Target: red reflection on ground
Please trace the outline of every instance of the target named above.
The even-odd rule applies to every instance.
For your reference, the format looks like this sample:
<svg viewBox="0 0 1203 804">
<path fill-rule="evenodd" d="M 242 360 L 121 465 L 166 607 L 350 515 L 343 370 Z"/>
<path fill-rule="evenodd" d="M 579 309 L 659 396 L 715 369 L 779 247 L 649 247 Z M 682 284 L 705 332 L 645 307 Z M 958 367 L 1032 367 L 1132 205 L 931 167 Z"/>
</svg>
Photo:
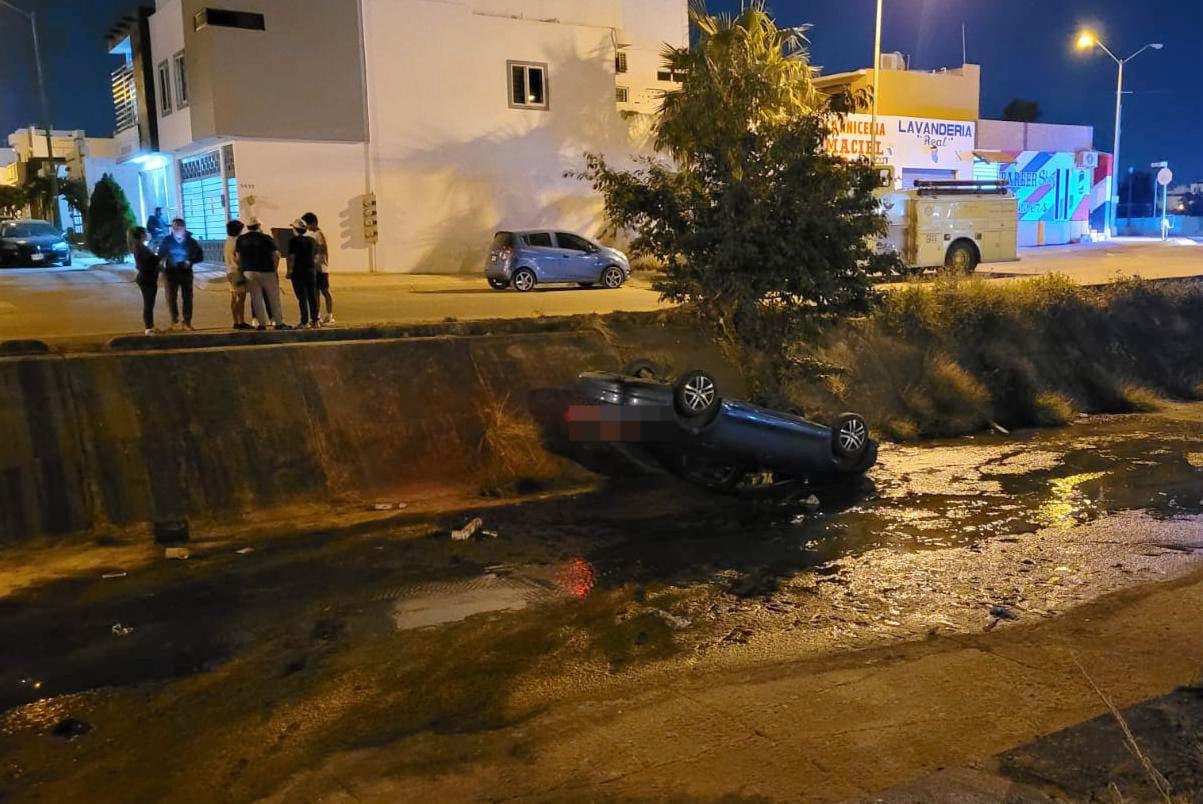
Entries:
<svg viewBox="0 0 1203 804">
<path fill-rule="evenodd" d="M 596 574 L 593 565 L 584 559 L 574 558 L 558 571 L 556 578 L 556 584 L 563 591 L 578 598 L 582 598 L 588 595 L 596 585 Z"/>
</svg>

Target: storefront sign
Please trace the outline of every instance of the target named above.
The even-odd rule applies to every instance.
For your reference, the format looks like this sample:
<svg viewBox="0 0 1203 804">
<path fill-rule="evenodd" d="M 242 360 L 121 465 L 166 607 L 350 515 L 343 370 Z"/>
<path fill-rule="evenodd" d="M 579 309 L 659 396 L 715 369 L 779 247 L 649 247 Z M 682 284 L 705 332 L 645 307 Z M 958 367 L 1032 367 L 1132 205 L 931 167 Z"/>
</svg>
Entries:
<svg viewBox="0 0 1203 804">
<path fill-rule="evenodd" d="M 976 122 L 879 115 L 877 119 L 877 161 L 895 166 L 899 170 L 908 168 L 964 171 L 967 177 L 972 171 L 972 155 L 975 145 Z M 827 140 L 828 153 L 849 159 L 870 157 L 872 134 L 872 115 L 854 114 L 846 117 L 839 131 Z"/>
</svg>

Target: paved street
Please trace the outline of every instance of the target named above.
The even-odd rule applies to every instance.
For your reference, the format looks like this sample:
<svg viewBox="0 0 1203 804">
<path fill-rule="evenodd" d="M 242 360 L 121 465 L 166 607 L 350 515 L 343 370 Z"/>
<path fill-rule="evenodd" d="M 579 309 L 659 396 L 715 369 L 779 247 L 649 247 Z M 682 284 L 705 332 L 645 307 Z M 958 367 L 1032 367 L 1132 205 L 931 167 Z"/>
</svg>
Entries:
<svg viewBox="0 0 1203 804">
<path fill-rule="evenodd" d="M 1184 404 L 1156 416 L 1091 417 L 1070 428 L 883 449 L 881 464 L 859 488 L 819 488 L 819 511 L 782 496 L 717 498 L 635 466 L 597 493 L 480 511 L 490 535 L 453 542 L 447 532 L 474 514 L 419 515 L 367 533 L 200 537 L 187 561 L 167 560 L 145 540 L 39 548 L 41 569 L 69 561 L 89 568 L 38 579 L 19 561 L 0 573 L 0 799 L 55 801 L 247 800 L 366 801 L 567 800 L 839 800 L 899 785 L 950 766 L 978 767 L 985 758 L 1107 712 L 1084 673 L 1123 708 L 1196 680 L 1203 660 L 1203 633 L 1188 613 L 1203 605 L 1201 470 L 1202 407 Z M 1061 766 L 1054 788 L 1068 800 L 1088 800 L 1117 780 L 1127 800 L 1150 800 L 1115 728 L 1072 745 L 1101 760 Z M 1167 774 L 1203 767 L 1188 734 L 1177 765 L 1157 761 Z M 1174 741 L 1174 732 L 1135 722 L 1139 740 Z"/>
<path fill-rule="evenodd" d="M 333 274 L 332 281 L 338 324 L 438 322 L 450 317 L 462 320 L 652 310 L 659 306 L 658 295 L 650 289 L 648 276 L 636 274 L 628 285 L 616 291 L 560 286 L 525 294 L 492 291 L 479 276 Z M 0 337 L 13 338 L 125 334 L 141 331 L 139 294 L 133 283 L 133 267 L 104 265 L 83 259 L 74 270 L 11 269 L 0 272 Z M 1118 242 L 1023 250 L 1021 262 L 984 265 L 982 271 L 994 276 L 1021 276 L 1060 272 L 1084 283 L 1104 283 L 1120 276 L 1140 275 L 1147 278 L 1191 277 L 1203 275 L 1203 245 L 1190 240 L 1158 241 L 1127 239 Z M 198 273 L 194 325 L 199 329 L 227 329 L 230 322 L 228 289 L 220 270 Z M 289 322 L 297 321 L 297 306 L 289 288 L 285 287 L 285 311 Z M 169 322 L 161 292 L 156 322 L 163 327 Z"/>
</svg>

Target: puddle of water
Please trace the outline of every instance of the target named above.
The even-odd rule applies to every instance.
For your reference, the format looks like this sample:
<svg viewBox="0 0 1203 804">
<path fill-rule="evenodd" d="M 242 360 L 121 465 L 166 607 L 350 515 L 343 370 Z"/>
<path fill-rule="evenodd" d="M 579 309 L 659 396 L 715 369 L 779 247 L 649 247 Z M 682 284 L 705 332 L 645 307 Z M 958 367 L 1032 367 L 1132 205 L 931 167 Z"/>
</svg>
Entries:
<svg viewBox="0 0 1203 804">
<path fill-rule="evenodd" d="M 401 598 L 394 603 L 391 614 L 395 627 L 399 630 L 413 630 L 458 622 L 478 614 L 521 610 L 540 598 L 546 596 L 547 592 L 520 579 L 502 578 L 492 573 L 468 581 L 441 585 L 419 590 L 413 595 Z"/>
</svg>

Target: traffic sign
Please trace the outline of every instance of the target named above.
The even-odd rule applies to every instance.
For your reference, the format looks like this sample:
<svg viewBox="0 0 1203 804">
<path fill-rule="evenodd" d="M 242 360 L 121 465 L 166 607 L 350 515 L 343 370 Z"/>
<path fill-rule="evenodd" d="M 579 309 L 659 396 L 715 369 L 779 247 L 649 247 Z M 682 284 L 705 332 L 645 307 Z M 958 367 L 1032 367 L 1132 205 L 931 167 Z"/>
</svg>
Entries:
<svg viewBox="0 0 1203 804">
<path fill-rule="evenodd" d="M 1157 174 L 1157 181 L 1159 185 L 1164 187 L 1169 185 L 1173 180 L 1173 172 L 1167 167 L 1162 167 Z"/>
</svg>

